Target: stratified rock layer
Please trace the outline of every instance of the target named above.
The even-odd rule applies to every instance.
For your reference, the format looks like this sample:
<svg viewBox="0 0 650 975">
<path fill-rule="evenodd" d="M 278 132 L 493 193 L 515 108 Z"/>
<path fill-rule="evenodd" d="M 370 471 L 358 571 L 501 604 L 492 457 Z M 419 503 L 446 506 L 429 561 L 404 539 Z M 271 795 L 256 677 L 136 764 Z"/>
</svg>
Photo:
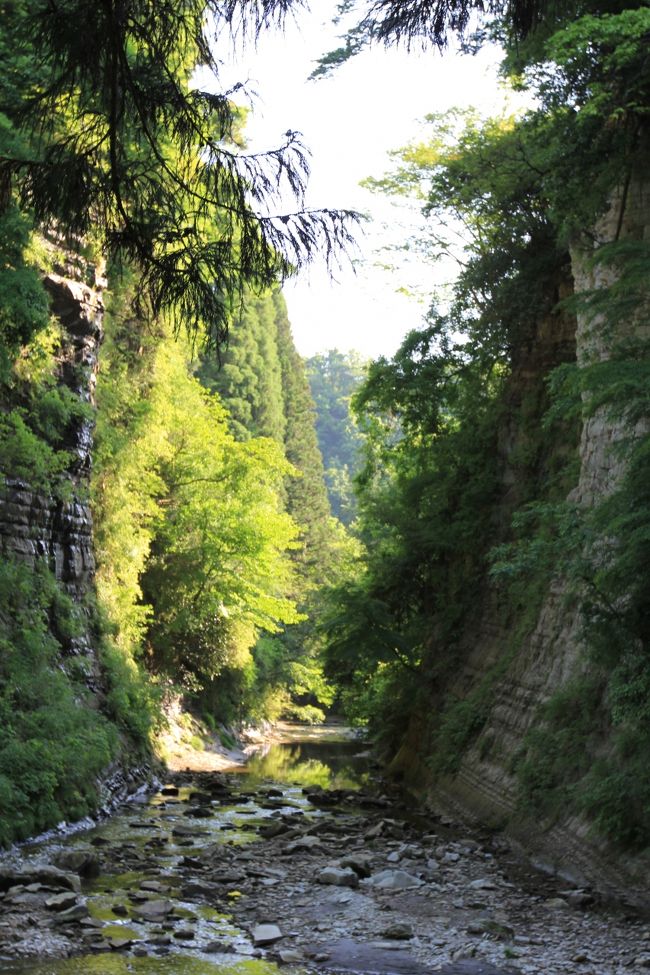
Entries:
<svg viewBox="0 0 650 975">
<path fill-rule="evenodd" d="M 33 489 L 27 482 L 8 478 L 0 494 L 0 553 L 15 556 L 33 566 L 37 560 L 45 560 L 68 593 L 78 602 L 92 590 L 95 570 L 92 530 L 92 517 L 88 499 L 88 483 L 92 462 L 94 420 L 84 417 L 73 422 L 67 432 L 66 449 L 70 452 L 71 460 L 68 469 L 62 476 L 69 483 L 68 500 Z M 51 299 L 51 309 L 62 325 L 62 347 L 57 360 L 57 377 L 60 384 L 69 387 L 82 402 L 93 403 L 99 348 L 101 343 L 104 308 L 102 294 L 106 283 L 94 267 L 77 255 L 66 254 L 56 272 L 47 275 L 44 282 Z M 83 654 L 89 658 L 89 681 L 92 686 L 97 670 L 90 638 L 87 634 L 73 639 L 65 649 L 70 654 Z"/>
</svg>

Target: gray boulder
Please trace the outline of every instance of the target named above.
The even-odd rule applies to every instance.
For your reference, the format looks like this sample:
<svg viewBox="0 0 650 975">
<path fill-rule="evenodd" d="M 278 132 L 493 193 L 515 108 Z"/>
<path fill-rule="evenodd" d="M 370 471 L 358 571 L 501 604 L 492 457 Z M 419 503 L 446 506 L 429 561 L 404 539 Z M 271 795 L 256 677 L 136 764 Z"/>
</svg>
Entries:
<svg viewBox="0 0 650 975">
<path fill-rule="evenodd" d="M 316 879 L 320 883 L 355 888 L 359 885 L 359 878 L 356 872 L 352 868 L 346 867 L 326 866 L 318 875 Z"/>
<path fill-rule="evenodd" d="M 386 869 L 370 877 L 367 883 L 375 887 L 383 889 L 405 889 L 415 887 L 422 886 L 423 881 L 411 874 L 399 869 Z"/>
</svg>

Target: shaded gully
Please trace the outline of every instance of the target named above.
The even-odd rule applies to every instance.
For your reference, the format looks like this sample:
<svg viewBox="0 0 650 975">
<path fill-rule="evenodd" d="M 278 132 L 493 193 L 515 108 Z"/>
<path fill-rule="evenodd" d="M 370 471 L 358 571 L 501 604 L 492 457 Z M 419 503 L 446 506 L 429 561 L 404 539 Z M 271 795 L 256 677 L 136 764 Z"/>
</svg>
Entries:
<svg viewBox="0 0 650 975">
<path fill-rule="evenodd" d="M 337 728 L 294 729 L 291 740 L 255 754 L 241 773 L 188 772 L 173 774 L 156 795 L 132 804 L 100 826 L 12 851 L 0 859 L 0 972 L 5 975 L 260 975 L 342 972 L 388 975 L 489 975 L 569 973 L 608 975 L 650 968 L 650 928 L 644 919 L 604 910 L 589 893 L 526 871 L 500 838 L 471 834 L 458 825 L 417 814 L 372 778 L 364 745 Z"/>
</svg>

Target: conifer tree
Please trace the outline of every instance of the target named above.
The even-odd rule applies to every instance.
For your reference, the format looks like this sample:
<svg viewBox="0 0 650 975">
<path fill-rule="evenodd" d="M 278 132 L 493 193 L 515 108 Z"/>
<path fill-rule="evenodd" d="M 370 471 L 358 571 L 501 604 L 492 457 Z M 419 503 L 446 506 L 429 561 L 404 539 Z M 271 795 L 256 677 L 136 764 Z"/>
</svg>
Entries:
<svg viewBox="0 0 650 975">
<path fill-rule="evenodd" d="M 312 211 L 303 206 L 308 157 L 296 133 L 288 132 L 282 145 L 267 153 L 246 153 L 238 143 L 239 113 L 232 102 L 236 89 L 215 92 L 195 85 L 192 72 L 201 65 L 218 82 L 217 37 L 233 28 L 241 16 L 257 30 L 283 17 L 287 3 L 219 3 L 214 0 L 109 0 L 98 5 L 87 0 L 20 0 L 2 7 L 5 58 L 0 87 L 0 122 L 13 128 L 16 138 L 2 139 L 0 161 L 0 215 L 16 194 L 21 206 L 32 211 L 39 225 L 54 223 L 66 234 L 93 241 L 117 264 L 124 261 L 138 268 L 137 309 L 151 316 L 170 309 L 191 333 L 201 329 L 209 344 L 220 345 L 246 285 L 266 288 L 320 251 L 330 254 L 349 240 L 348 216 L 328 210 Z M 289 191 L 297 202 L 295 213 L 273 216 L 280 194 Z"/>
<path fill-rule="evenodd" d="M 277 348 L 277 332 L 270 294 L 258 297 L 248 294 L 241 316 L 237 319 L 226 346 L 219 357 L 209 353 L 203 356 L 198 372 L 198 377 L 204 386 L 222 397 L 230 414 L 231 429 L 239 441 L 255 436 L 267 436 L 283 444 L 285 427 L 282 381 Z"/>
<path fill-rule="evenodd" d="M 362 382 L 365 374 L 365 364 L 357 352 L 342 353 L 337 350 L 330 350 L 326 353 L 313 356 L 306 363 L 309 382 L 316 409 L 316 431 L 325 469 L 325 478 L 333 514 L 347 525 L 353 520 L 356 509 L 352 481 L 361 464 L 360 452 L 363 440 L 351 410 L 351 398 Z"/>
<path fill-rule="evenodd" d="M 286 429 L 285 436 L 285 453 L 288 460 L 300 471 L 302 476 L 289 482 L 287 487 L 288 511 L 304 530 L 304 547 L 302 558 L 306 565 L 314 567 L 323 558 L 327 544 L 327 533 L 330 510 L 324 483 L 324 470 L 315 429 L 315 409 L 306 374 L 305 365 L 294 345 L 285 302 L 281 294 L 276 291 L 273 295 L 285 406 Z"/>
</svg>

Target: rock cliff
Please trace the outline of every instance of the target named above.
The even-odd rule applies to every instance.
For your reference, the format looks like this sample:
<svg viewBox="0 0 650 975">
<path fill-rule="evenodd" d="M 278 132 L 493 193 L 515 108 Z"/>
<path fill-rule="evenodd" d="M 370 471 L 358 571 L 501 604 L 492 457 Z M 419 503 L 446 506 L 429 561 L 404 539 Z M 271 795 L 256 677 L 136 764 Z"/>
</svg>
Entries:
<svg viewBox="0 0 650 975">
<path fill-rule="evenodd" d="M 80 605 L 92 589 L 95 569 L 92 533 L 92 517 L 88 497 L 89 478 L 92 465 L 93 421 L 82 415 L 68 425 L 65 446 L 70 455 L 69 467 L 62 476 L 71 486 L 65 497 L 33 489 L 26 481 L 8 478 L 0 495 L 0 553 L 13 555 L 32 566 L 38 560 L 46 560 L 57 579 L 72 598 Z M 83 402 L 93 403 L 95 382 L 104 313 L 103 294 L 106 283 L 99 270 L 79 255 L 63 251 L 54 243 L 52 249 L 56 262 L 52 271 L 45 276 L 44 283 L 50 297 L 51 310 L 62 326 L 62 341 L 56 364 L 56 381 L 67 387 Z M 69 654 L 84 655 L 87 659 L 86 671 L 91 689 L 95 689 L 99 672 L 90 631 L 92 621 L 88 618 L 88 632 L 67 642 L 66 650 Z"/>
<path fill-rule="evenodd" d="M 414 787 L 427 793 L 434 810 L 504 829 L 539 865 L 577 883 L 593 885 L 606 896 L 650 907 L 650 863 L 647 858 L 626 856 L 598 837 L 582 817 L 560 813 L 544 823 L 522 811 L 514 767 L 525 734 L 540 720 L 540 706 L 575 677 L 589 670 L 583 643 L 581 610 L 575 599 L 568 599 L 564 579 L 555 577 L 528 626 L 503 603 L 493 586 L 487 584 L 472 619 L 468 620 L 458 653 L 462 665 L 448 685 L 430 689 L 431 713 L 417 715 L 392 766 Z M 608 358 L 620 339 L 639 334 L 644 326 L 639 320 L 625 319 L 614 329 L 600 317 L 581 312 L 576 315 L 551 315 L 534 327 L 528 352 L 513 370 L 508 406 L 500 440 L 502 456 L 502 502 L 499 519 L 505 524 L 517 500 L 517 474 L 511 463 L 524 435 L 518 420 L 522 402 L 542 383 L 550 368 L 575 356 L 580 366 Z M 571 449 L 579 452 L 579 474 L 568 500 L 587 509 L 612 492 L 622 477 L 625 464 L 615 446 L 624 438 L 644 431 L 639 427 L 631 431 L 623 419 L 615 420 L 602 408 L 586 419 Z M 482 684 L 489 689 L 489 714 L 481 731 L 464 754 L 457 773 L 432 782 L 422 749 L 433 713 L 451 699 L 461 700 Z M 571 255 L 571 272 L 577 294 L 608 286 L 616 272 L 592 262 L 594 244 L 647 237 L 650 226 L 650 186 L 639 183 L 629 186 L 624 197 L 617 197 L 587 242 L 575 247 Z"/>
</svg>

